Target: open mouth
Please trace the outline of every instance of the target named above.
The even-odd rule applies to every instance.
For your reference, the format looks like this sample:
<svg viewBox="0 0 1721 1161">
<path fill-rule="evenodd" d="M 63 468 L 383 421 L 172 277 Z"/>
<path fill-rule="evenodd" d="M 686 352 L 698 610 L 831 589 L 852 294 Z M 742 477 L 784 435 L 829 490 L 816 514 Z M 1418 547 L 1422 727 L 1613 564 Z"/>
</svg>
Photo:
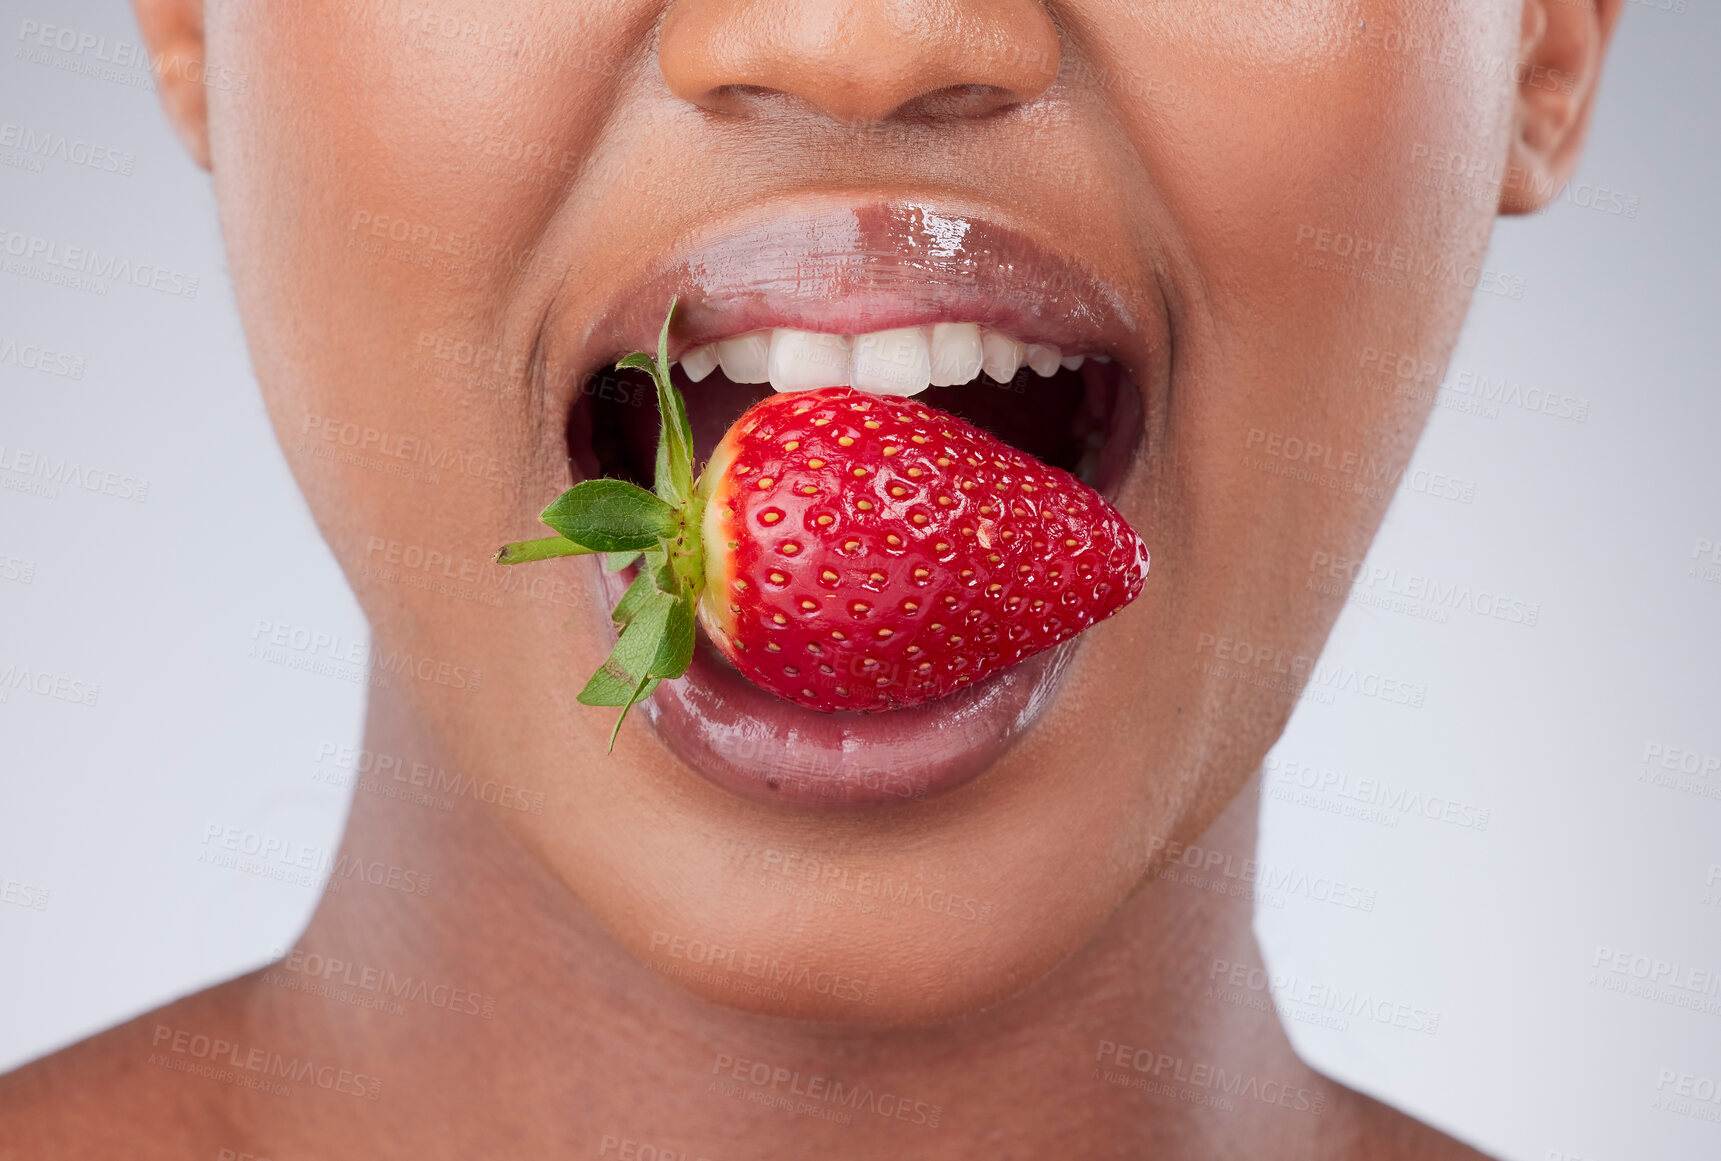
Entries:
<svg viewBox="0 0 1721 1161">
<path fill-rule="evenodd" d="M 1038 369 L 1025 360 L 1012 367 L 1010 359 L 994 365 L 1002 381 L 983 368 L 964 382 L 926 387 L 922 400 L 932 406 L 965 419 L 1044 463 L 1064 469 L 1113 500 L 1142 427 L 1140 397 L 1128 376 L 1106 354 L 1061 356 L 1055 347 L 1036 344 Z M 569 453 L 585 478 L 616 477 L 650 488 L 659 429 L 650 378 L 642 371 L 610 371 L 577 397 L 568 424 Z M 727 430 L 747 409 L 780 388 L 764 379 L 769 356 L 750 352 L 736 370 L 742 381 L 731 378 L 728 364 L 694 366 L 695 381 L 685 356 L 675 364 L 673 378 L 687 403 L 697 458 L 703 463 Z M 783 391 L 844 384 L 852 377 L 833 372 L 805 385 L 784 385 Z M 771 346 L 769 333 L 754 332 L 733 342 L 758 347 Z M 797 343 L 810 332 L 778 331 L 776 343 Z"/>
<path fill-rule="evenodd" d="M 833 248 L 825 231 L 800 223 L 771 230 L 777 253 L 751 263 L 741 283 L 708 251 L 661 274 L 657 285 L 687 296 L 688 310 L 678 317 L 673 378 L 686 400 L 698 460 L 703 463 L 738 416 L 774 391 L 845 385 L 882 394 L 908 394 L 974 424 L 1044 463 L 1066 470 L 1114 501 L 1144 435 L 1144 398 L 1126 366 L 1141 359 L 1122 341 L 1119 313 L 1062 268 L 1048 273 L 1046 256 L 1006 235 L 1007 254 L 973 239 L 964 247 L 950 245 L 948 219 L 929 222 L 923 211 L 882 211 L 861 232 L 866 261 L 856 261 L 855 244 Z M 802 708 L 753 685 L 726 661 L 702 632 L 691 667 L 681 679 L 664 683 L 641 709 L 661 740 L 696 772 L 738 794 L 774 804 L 819 809 L 860 808 L 923 800 L 969 781 L 997 762 L 1048 706 L 1081 643 L 1075 638 L 946 697 L 887 713 L 823 713 Z M 609 371 L 596 359 L 568 404 L 567 450 L 578 477 L 617 477 L 651 488 L 659 426 L 649 379 L 643 372 Z M 947 277 L 950 263 L 989 264 L 990 277 Z M 611 608 L 631 577 L 603 574 Z M 606 361 L 630 348 L 619 342 L 612 353 L 595 334 L 590 343 Z M 648 309 L 661 310 L 660 295 L 635 290 Z M 788 293 L 769 276 L 790 270 Z M 1072 291 L 1079 300 L 1073 309 L 1056 298 Z M 1056 274 L 1035 290 L 1034 275 Z M 812 243 L 796 251 L 795 236 Z"/>
</svg>

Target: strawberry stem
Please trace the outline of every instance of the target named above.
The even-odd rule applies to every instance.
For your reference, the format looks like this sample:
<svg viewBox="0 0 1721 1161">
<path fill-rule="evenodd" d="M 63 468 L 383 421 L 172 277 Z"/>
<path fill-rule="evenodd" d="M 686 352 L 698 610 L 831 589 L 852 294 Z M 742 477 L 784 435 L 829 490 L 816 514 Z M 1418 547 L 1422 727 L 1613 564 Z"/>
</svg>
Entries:
<svg viewBox="0 0 1721 1161">
<path fill-rule="evenodd" d="M 495 554 L 494 561 L 500 564 L 515 564 L 566 556 L 592 554 L 594 550 L 561 536 L 543 538 L 506 544 Z"/>
</svg>

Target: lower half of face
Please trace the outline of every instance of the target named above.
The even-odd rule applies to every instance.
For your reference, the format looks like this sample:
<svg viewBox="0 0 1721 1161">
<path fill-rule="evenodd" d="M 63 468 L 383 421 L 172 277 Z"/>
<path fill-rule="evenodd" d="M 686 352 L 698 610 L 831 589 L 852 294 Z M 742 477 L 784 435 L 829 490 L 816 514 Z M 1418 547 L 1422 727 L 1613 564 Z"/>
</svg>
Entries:
<svg viewBox="0 0 1721 1161">
<path fill-rule="evenodd" d="M 418 709 L 450 767 L 544 796 L 511 824 L 636 956 L 719 1002 L 798 1017 L 879 1023 L 939 1020 L 1009 996 L 1081 945 L 1150 870 L 1156 851 L 1195 836 L 1257 767 L 1309 677 L 1341 597 L 1324 581 L 1335 562 L 1360 559 L 1407 462 L 1480 268 L 1494 206 L 1484 193 L 1423 180 L 1430 152 L 1503 157 L 1510 94 L 1497 75 L 1438 63 L 1515 51 L 1516 20 L 1504 12 L 1435 18 L 1419 3 L 1281 14 L 1212 0 L 1170 14 L 1102 0 L 1057 4 L 1058 25 L 1018 13 L 904 29 L 857 5 L 883 31 L 866 62 L 843 59 L 831 40 L 725 27 L 722 6 L 676 3 L 659 33 L 653 4 L 529 7 L 483 0 L 452 14 L 320 4 L 212 11 L 211 49 L 248 83 L 211 94 L 214 168 L 235 281 L 271 415 L 314 511 L 373 623 L 382 675 Z M 536 513 L 574 480 L 607 475 L 653 484 L 657 413 L 648 378 L 610 369 L 628 351 L 652 349 L 671 294 L 680 298 L 669 346 L 701 460 L 742 412 L 783 388 L 927 389 L 914 397 L 1097 489 L 1148 544 L 1152 568 L 1133 603 L 1071 639 L 934 699 L 888 712 L 824 712 L 755 686 L 701 633 L 692 668 L 635 710 L 606 754 L 614 713 L 576 699 L 615 641 L 610 615 L 628 579 L 580 556 L 505 568 L 488 560 L 500 543 L 545 535 Z M 866 654 L 846 651 L 834 676 L 810 653 L 796 669 L 827 684 L 878 680 Z"/>
</svg>

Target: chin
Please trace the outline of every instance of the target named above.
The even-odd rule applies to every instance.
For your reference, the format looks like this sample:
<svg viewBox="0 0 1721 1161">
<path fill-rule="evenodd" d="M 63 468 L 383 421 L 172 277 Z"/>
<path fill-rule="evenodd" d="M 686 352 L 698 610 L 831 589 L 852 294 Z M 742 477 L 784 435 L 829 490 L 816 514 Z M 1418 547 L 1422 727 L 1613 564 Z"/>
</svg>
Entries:
<svg viewBox="0 0 1721 1161">
<path fill-rule="evenodd" d="M 1095 825 L 1104 788 L 1055 818 L 1044 801 L 1048 785 L 1060 796 L 1082 788 L 1082 770 L 1058 761 L 1062 730 L 1079 721 L 1054 710 L 1029 740 L 966 784 L 936 798 L 877 811 L 854 807 L 838 815 L 736 795 L 685 765 L 654 737 L 637 738 L 614 777 L 634 777 L 647 784 L 696 783 L 699 791 L 667 798 L 696 821 L 681 860 L 638 863 L 641 888 L 618 898 L 610 886 L 634 875 L 631 859 L 608 863 L 601 871 L 564 866 L 570 887 L 583 896 L 638 964 L 705 1001 L 761 1015 L 846 1025 L 909 1026 L 945 1023 L 1007 1002 L 1041 979 L 1094 937 L 1138 880 L 1104 856 L 1134 849 L 1122 830 L 1102 834 Z M 1157 824 L 1181 832 L 1178 819 Z M 1091 844 L 1076 848 L 1080 830 Z M 1078 744 L 1070 761 L 1084 761 Z"/>
</svg>

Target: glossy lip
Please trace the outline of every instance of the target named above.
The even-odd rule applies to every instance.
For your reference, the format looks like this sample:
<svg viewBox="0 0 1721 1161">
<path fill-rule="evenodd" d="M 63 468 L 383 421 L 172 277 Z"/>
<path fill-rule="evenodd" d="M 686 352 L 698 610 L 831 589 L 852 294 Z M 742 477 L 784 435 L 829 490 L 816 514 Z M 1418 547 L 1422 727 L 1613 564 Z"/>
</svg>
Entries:
<svg viewBox="0 0 1721 1161">
<path fill-rule="evenodd" d="M 916 707 L 881 714 L 823 713 L 803 709 L 752 684 L 720 656 L 701 628 L 693 662 L 683 678 L 663 683 L 643 707 L 643 716 L 668 749 L 707 780 L 751 800 L 792 808 L 834 811 L 883 807 L 919 802 L 970 781 L 995 763 L 1031 726 L 1052 699 L 1081 643 L 1079 637 L 1036 655 L 968 689 Z M 626 587 L 617 574 L 605 574 L 611 605 Z"/>
<path fill-rule="evenodd" d="M 1165 344 L 1158 307 L 1143 309 L 1081 257 L 1065 254 L 999 215 L 932 207 L 919 200 L 858 204 L 840 198 L 805 196 L 753 208 L 745 218 L 687 242 L 611 293 L 573 343 L 566 359 L 551 358 L 551 366 L 581 368 L 580 379 L 631 351 L 653 350 L 669 299 L 679 298 L 670 351 L 672 359 L 696 345 L 774 326 L 849 335 L 947 321 L 973 322 L 999 330 L 1025 343 L 1056 343 L 1064 353 L 1100 354 L 1120 359 L 1139 385 Z"/>
<path fill-rule="evenodd" d="M 549 365 L 584 369 L 576 379 L 559 384 L 564 418 L 588 375 L 632 350 L 652 350 L 671 296 L 680 299 L 669 348 L 672 358 L 696 345 L 762 328 L 781 327 L 847 334 L 946 321 L 976 322 L 1029 342 L 1055 343 L 1066 353 L 1108 354 L 1131 378 L 1143 397 L 1167 372 L 1165 335 L 1160 303 L 1134 304 L 1089 263 L 1065 254 L 998 216 L 911 200 L 857 203 L 850 199 L 802 196 L 761 206 L 673 249 L 609 295 L 578 333 L 548 325 Z M 640 714 L 669 750 L 705 779 L 751 800 L 810 810 L 855 810 L 918 802 L 968 783 L 1003 758 L 1050 704 L 1081 649 L 1081 636 L 1001 672 L 972 688 L 913 708 L 878 714 L 807 711 L 750 684 L 717 653 L 702 632 L 693 663 L 683 678 L 661 684 Z M 609 609 L 626 587 L 623 575 L 602 574 Z M 1139 270 L 1134 284 L 1156 285 Z M 936 407 L 936 387 L 924 396 Z"/>
</svg>

